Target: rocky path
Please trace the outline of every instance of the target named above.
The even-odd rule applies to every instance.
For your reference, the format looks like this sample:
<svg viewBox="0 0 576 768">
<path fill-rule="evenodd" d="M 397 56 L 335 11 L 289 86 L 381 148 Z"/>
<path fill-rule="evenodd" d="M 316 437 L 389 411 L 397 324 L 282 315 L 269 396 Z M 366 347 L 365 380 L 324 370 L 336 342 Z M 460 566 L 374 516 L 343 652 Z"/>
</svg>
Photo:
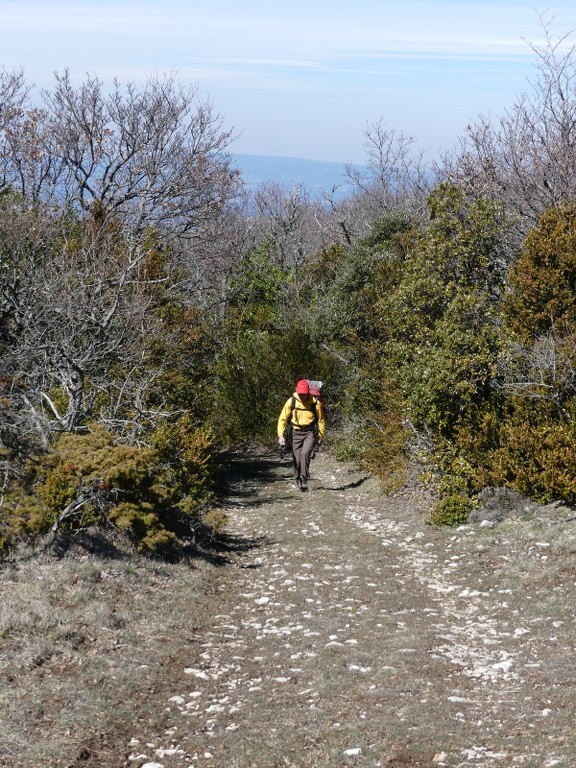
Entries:
<svg viewBox="0 0 576 768">
<path fill-rule="evenodd" d="M 425 523 L 427 499 L 414 493 L 384 498 L 374 481 L 321 455 L 314 461 L 310 493 L 303 494 L 291 487 L 289 464 L 272 455 L 255 457 L 239 469 L 226 504 L 231 532 L 252 544 L 216 575 L 210 610 L 202 629 L 181 652 L 181 678 L 163 702 L 166 728 L 151 733 L 138 723 L 126 748 L 125 766 L 153 768 L 180 766 L 239 768 L 375 766 L 575 766 L 574 729 L 574 573 L 570 558 L 575 548 L 571 531 L 527 521 L 492 529 L 468 525 L 457 530 L 432 528 Z"/>
</svg>

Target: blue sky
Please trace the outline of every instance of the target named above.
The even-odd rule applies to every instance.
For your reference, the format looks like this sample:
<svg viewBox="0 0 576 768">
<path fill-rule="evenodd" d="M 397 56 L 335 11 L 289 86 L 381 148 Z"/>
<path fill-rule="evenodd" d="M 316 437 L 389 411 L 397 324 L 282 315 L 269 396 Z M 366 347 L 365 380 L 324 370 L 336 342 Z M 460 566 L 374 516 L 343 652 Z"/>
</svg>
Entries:
<svg viewBox="0 0 576 768">
<path fill-rule="evenodd" d="M 60 1 L 0 0 L 0 66 L 10 70 L 23 68 L 28 81 L 50 89 L 54 73 L 68 68 L 77 83 L 89 72 L 107 84 L 114 80 L 138 82 L 153 74 L 171 71 L 211 97 L 227 128 L 234 128 L 237 136 L 230 150 L 238 153 L 295 157 L 342 162 L 365 161 L 364 134 L 367 125 L 381 119 L 387 127 L 413 137 L 428 154 L 451 148 L 467 124 L 481 114 L 497 117 L 526 89 L 535 75 L 534 56 L 527 42 L 538 44 L 543 37 L 538 13 L 543 14 L 554 37 L 576 30 L 576 3 L 572 0 L 556 0 L 542 7 L 518 0 L 401 0 L 90 0 Z"/>
</svg>

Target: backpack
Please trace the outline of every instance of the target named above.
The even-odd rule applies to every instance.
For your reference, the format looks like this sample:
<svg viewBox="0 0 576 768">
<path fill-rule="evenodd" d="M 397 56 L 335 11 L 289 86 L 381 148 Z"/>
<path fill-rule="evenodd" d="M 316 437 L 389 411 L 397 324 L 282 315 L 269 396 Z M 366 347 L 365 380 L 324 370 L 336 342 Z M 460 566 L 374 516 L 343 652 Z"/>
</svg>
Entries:
<svg viewBox="0 0 576 768">
<path fill-rule="evenodd" d="M 309 391 L 321 404 L 324 411 L 326 408 L 322 392 L 323 381 L 315 380 L 308 380 L 310 390 Z"/>
</svg>

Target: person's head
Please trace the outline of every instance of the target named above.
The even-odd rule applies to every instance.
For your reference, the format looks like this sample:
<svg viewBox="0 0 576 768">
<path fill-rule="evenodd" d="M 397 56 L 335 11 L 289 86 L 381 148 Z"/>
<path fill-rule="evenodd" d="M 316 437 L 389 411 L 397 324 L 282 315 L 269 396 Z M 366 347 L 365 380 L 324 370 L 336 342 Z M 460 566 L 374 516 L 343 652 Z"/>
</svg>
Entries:
<svg viewBox="0 0 576 768">
<path fill-rule="evenodd" d="M 309 391 L 309 383 L 305 378 L 297 382 L 295 390 L 298 395 L 303 396 L 308 395 Z"/>
<path fill-rule="evenodd" d="M 321 392 L 319 388 L 314 386 L 310 386 L 309 389 L 309 394 L 313 395 L 315 397 L 319 397 L 321 396 Z"/>
</svg>

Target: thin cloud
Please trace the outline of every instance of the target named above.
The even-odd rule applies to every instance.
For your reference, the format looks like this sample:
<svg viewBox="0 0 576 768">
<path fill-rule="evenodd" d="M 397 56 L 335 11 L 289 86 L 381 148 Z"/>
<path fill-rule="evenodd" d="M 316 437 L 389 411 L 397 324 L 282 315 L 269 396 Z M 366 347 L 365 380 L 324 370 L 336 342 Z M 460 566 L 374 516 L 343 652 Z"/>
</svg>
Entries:
<svg viewBox="0 0 576 768">
<path fill-rule="evenodd" d="M 504 109 L 526 85 L 526 78 L 533 74 L 534 54 L 525 40 L 541 45 L 542 27 L 536 10 L 524 0 L 405 0 L 400 4 L 379 0 L 292 0 L 287 2 L 220 0 L 165 0 L 162 4 L 154 0 L 2 0 L 0 66 L 23 70 L 29 80 L 49 89 L 53 82 L 52 72 L 68 69 L 74 81 L 89 73 L 105 81 L 141 82 L 152 72 L 173 72 L 211 97 L 220 113 L 242 130 L 242 143 L 236 151 L 274 154 L 362 161 L 363 127 L 383 114 L 390 126 L 415 136 L 424 146 L 448 143 L 474 115 Z M 555 38 L 576 27 L 576 4 L 571 0 L 555 0 L 553 9 L 545 14 Z"/>
<path fill-rule="evenodd" d="M 318 61 L 306 60 L 283 59 L 249 58 L 235 57 L 237 58 L 229 57 L 225 58 L 214 58 L 213 62 L 217 65 L 229 65 L 253 67 L 287 68 L 304 69 L 318 69 L 322 68 L 322 64 Z"/>
</svg>

